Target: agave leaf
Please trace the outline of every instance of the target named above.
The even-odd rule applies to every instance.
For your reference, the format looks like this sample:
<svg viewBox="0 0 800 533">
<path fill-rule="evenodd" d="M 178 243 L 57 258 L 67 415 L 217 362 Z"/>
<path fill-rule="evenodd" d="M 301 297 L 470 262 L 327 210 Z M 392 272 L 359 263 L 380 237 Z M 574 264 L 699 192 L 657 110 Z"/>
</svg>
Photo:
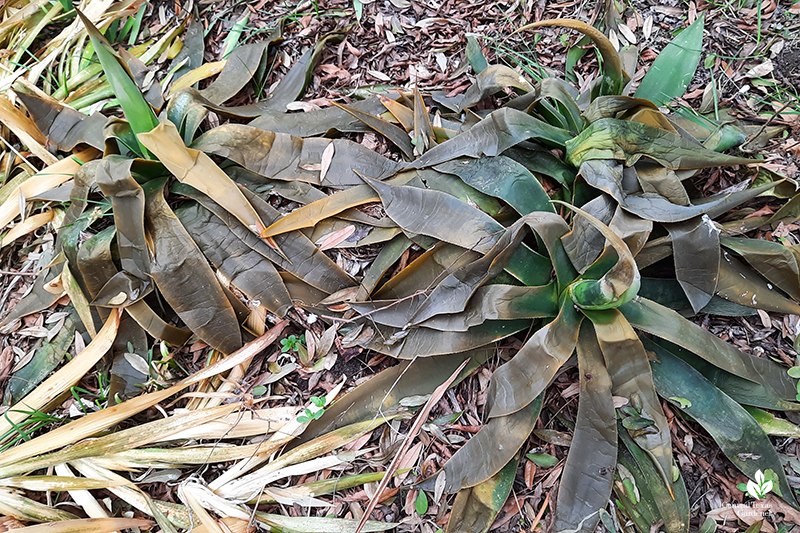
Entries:
<svg viewBox="0 0 800 533">
<path fill-rule="evenodd" d="M 403 234 L 395 236 L 392 240 L 385 244 L 366 272 L 359 286 L 358 292 L 354 299 L 355 302 L 367 300 L 377 286 L 381 279 L 386 273 L 402 256 L 414 243 Z"/>
<path fill-rule="evenodd" d="M 528 93 L 534 90 L 533 86 L 515 70 L 505 65 L 489 65 L 478 73 L 473 84 L 463 93 L 449 98 L 443 93 L 435 92 L 431 95 L 434 101 L 458 113 L 469 107 L 473 106 L 487 97 L 508 87 L 518 89 L 524 93 Z"/>
<path fill-rule="evenodd" d="M 683 479 L 680 475 L 676 481 L 669 480 L 669 484 L 665 486 L 663 477 L 647 454 L 631 437 L 618 421 L 618 434 L 633 462 L 628 464 L 629 470 L 636 479 L 636 486 L 641 496 L 641 500 L 638 504 L 627 508 L 629 512 L 647 509 L 653 518 L 646 526 L 650 527 L 660 519 L 664 521 L 664 527 L 668 533 L 688 533 L 689 529 L 690 508 L 688 495 Z M 626 455 L 620 448 L 620 463 L 623 463 L 622 457 Z"/>
<path fill-rule="evenodd" d="M 504 230 L 503 226 L 481 211 L 468 205 L 441 191 L 426 190 L 408 186 L 394 186 L 371 179 L 365 178 L 367 182 L 379 195 L 388 216 L 406 231 L 413 233 L 427 235 L 464 248 L 487 254 Z M 519 248 L 508 264 L 507 270 L 529 285 L 543 285 L 549 281 L 549 267 L 544 265 L 550 262 L 543 256 L 523 246 Z"/>
<path fill-rule="evenodd" d="M 680 179 L 674 171 L 658 165 L 641 161 L 632 168 L 644 193 L 659 194 L 671 202 L 678 205 L 687 206 L 691 204 L 690 200 L 686 191 L 682 184 Z"/>
<path fill-rule="evenodd" d="M 636 91 L 635 96 L 652 101 L 658 106 L 662 106 L 683 95 L 686 89 L 693 78 L 701 56 L 704 20 L 704 12 L 696 20 L 672 40 L 656 58 Z"/>
<path fill-rule="evenodd" d="M 256 302 L 279 316 L 283 316 L 292 305 L 292 300 L 279 274 L 271 262 L 236 237 L 227 226 L 220 224 L 205 225 L 197 220 L 202 214 L 200 206 L 194 203 L 186 203 L 175 210 L 175 214 L 208 260 L 254 303 Z"/>
<path fill-rule="evenodd" d="M 237 165 L 225 167 L 225 172 L 239 185 L 246 187 L 254 193 L 260 195 L 276 194 L 287 199 L 303 205 L 328 197 L 328 195 L 316 187 L 308 183 L 300 181 L 285 181 L 269 179 Z"/>
<path fill-rule="evenodd" d="M 580 388 L 579 406 L 574 435 L 562 476 L 554 519 L 556 531 L 594 531 L 600 518 L 598 511 L 606 506 L 611 493 L 617 457 L 617 435 L 616 416 L 611 392 L 612 383 L 603 359 L 603 354 L 589 325 L 585 322 L 580 329 L 577 346 L 578 362 L 580 370 Z"/>
<path fill-rule="evenodd" d="M 118 311 L 112 311 L 108 319 L 98 334 L 84 350 L 17 403 L 11 406 L 0 421 L 0 435 L 4 436 L 16 426 L 29 418 L 33 411 L 40 409 L 80 380 L 105 354 L 111 346 L 116 335 L 120 320 L 120 315 Z M 4 462 L 4 457 L 9 453 L 0 453 L 0 463 Z M 19 450 L 19 446 L 11 450 Z"/>
<path fill-rule="evenodd" d="M 10 312 L 1 320 L 0 325 L 6 325 L 25 316 L 41 311 L 55 304 L 62 296 L 61 292 L 51 290 L 51 283 L 59 283 L 62 270 L 60 265 L 53 264 L 53 265 L 43 269 L 37 276 L 35 281 L 28 294 L 12 308 Z"/>
<path fill-rule="evenodd" d="M 72 108 L 62 104 L 56 100 L 42 98 L 38 96 L 21 93 L 16 94 L 24 104 L 38 128 L 42 131 L 49 142 L 54 144 L 61 151 L 71 151 L 79 144 L 84 143 L 100 150 L 104 149 L 103 129 L 108 119 L 98 111 L 89 117 Z"/>
<path fill-rule="evenodd" d="M 88 518 L 84 519 L 72 519 L 21 528 L 21 533 L 44 533 L 48 532 L 57 533 L 111 533 L 115 531 L 130 528 L 134 528 L 147 527 L 152 525 L 151 521 L 143 519 L 125 518 Z"/>
<path fill-rule="evenodd" d="M 639 298 L 622 306 L 620 310 L 634 327 L 678 345 L 692 352 L 712 364 L 740 378 L 762 384 L 778 397 L 785 400 L 794 400 L 797 393 L 795 383 L 779 365 L 765 358 L 754 357 L 739 350 L 698 326 L 688 321 L 670 309 L 643 298 Z"/>
<path fill-rule="evenodd" d="M 385 137 L 401 150 L 408 160 L 413 159 L 413 155 L 414 147 L 407 133 L 400 128 L 372 114 L 363 112 L 356 108 L 334 102 L 334 106 L 338 107 L 364 123 L 370 128 L 381 134 Z"/>
<path fill-rule="evenodd" d="M 83 23 L 91 39 L 98 57 L 108 80 L 135 134 L 148 132 L 158 125 L 158 120 L 149 104 L 145 99 L 137 86 L 127 65 L 115 52 L 112 46 L 92 23 L 80 10 L 75 10 Z M 148 156 L 147 148 L 140 143 L 142 155 Z"/>
<path fill-rule="evenodd" d="M 723 251 L 720 263 L 720 276 L 717 291 L 719 295 L 727 300 L 749 307 L 781 313 L 800 314 L 800 306 L 796 302 L 785 297 L 775 290 L 755 272 L 748 266 L 729 254 Z"/>
<path fill-rule="evenodd" d="M 179 181 L 196 188 L 211 198 L 239 220 L 246 227 L 257 234 L 263 231 L 265 227 L 259 216 L 234 183 L 207 155 L 197 150 L 186 147 L 174 125 L 170 121 L 165 121 L 152 131 L 140 136 L 140 141 L 150 149 Z"/>
<path fill-rule="evenodd" d="M 527 168 L 529 171 L 551 177 L 568 190 L 572 187 L 577 172 L 570 166 L 566 164 L 554 155 L 548 150 L 532 143 L 524 143 L 524 149 L 521 147 L 511 147 L 502 154 L 518 162 Z"/>
<path fill-rule="evenodd" d="M 665 278 L 642 278 L 641 286 L 638 295 L 677 311 L 684 316 L 690 316 L 694 314 L 690 303 L 677 280 Z M 726 300 L 715 295 L 701 312 L 722 316 L 749 316 L 757 314 L 756 310 Z"/>
<path fill-rule="evenodd" d="M 566 141 L 567 162 L 576 167 L 587 161 L 599 159 L 603 160 L 608 159 L 624 160 L 629 167 L 634 164 L 644 156 L 655 161 L 670 169 L 693 169 L 727 165 L 749 164 L 754 160 L 721 154 L 703 147 L 677 134 L 655 127 L 633 121 L 605 118 L 594 122 L 576 137 Z"/>
<path fill-rule="evenodd" d="M 332 130 L 343 132 L 355 132 L 368 131 L 369 127 L 353 115 L 335 106 L 299 113 L 264 113 L 248 123 L 249 126 L 277 133 L 283 133 L 301 137 L 311 137 L 323 135 Z M 350 104 L 350 108 L 372 115 L 378 115 L 386 110 L 378 97 L 372 97 Z M 227 108 L 233 110 L 239 108 Z"/>
<path fill-rule="evenodd" d="M 658 110 L 658 106 L 648 100 L 619 95 L 606 95 L 595 98 L 582 114 L 588 124 L 604 118 L 618 118 L 625 117 L 638 110 L 645 109 Z"/>
<path fill-rule="evenodd" d="M 111 200 L 114 210 L 114 218 L 117 234 L 117 243 L 122 271 L 112 277 L 96 296 L 94 305 L 111 306 L 124 306 L 142 299 L 152 290 L 152 282 L 150 278 L 150 259 L 144 232 L 144 217 L 145 197 L 143 189 L 132 176 L 131 168 L 135 160 L 119 156 L 112 155 L 103 159 L 97 169 L 96 180 L 104 195 Z"/>
<path fill-rule="evenodd" d="M 143 372 L 142 367 L 149 368 L 145 355 L 148 353 L 148 340 L 146 332 L 128 312 L 122 316 L 117 337 L 112 347 L 113 360 L 110 370 L 110 380 L 108 397 L 118 401 L 133 397 L 142 392 L 143 386 L 149 380 L 149 372 Z M 140 363 L 133 365 L 132 360 Z"/>
<path fill-rule="evenodd" d="M 287 533 L 316 533 L 320 531 L 331 533 L 352 533 L 360 521 L 353 519 L 318 517 L 293 517 L 256 511 L 255 516 L 256 520 L 270 527 L 276 528 Z M 387 522 L 367 521 L 361 530 L 366 533 L 384 531 L 397 527 L 398 523 Z"/>
<path fill-rule="evenodd" d="M 470 157 L 495 156 L 525 140 L 536 139 L 561 148 L 571 137 L 570 133 L 564 130 L 550 125 L 521 111 L 508 108 L 504 108 L 495 111 L 466 131 L 447 141 L 432 148 L 421 157 L 410 164 L 411 168 L 421 168 L 435 165 L 464 156 Z"/>
<path fill-rule="evenodd" d="M 487 533 L 511 492 L 519 460 L 518 454 L 496 474 L 487 480 L 473 487 L 463 489 L 459 491 L 453 504 L 446 528 L 446 533 Z"/>
<path fill-rule="evenodd" d="M 14 106 L 8 98 L 3 98 L 0 102 L 0 122 L 6 127 L 13 132 L 23 145 L 27 147 L 34 155 L 43 161 L 46 165 L 52 165 L 58 162 L 58 159 L 46 149 L 44 145 L 46 142 L 44 136 L 31 119 L 25 115 L 23 111 Z"/>
<path fill-rule="evenodd" d="M 646 346 L 657 354 L 659 361 L 653 364 L 653 378 L 660 395 L 666 398 L 672 403 L 679 403 L 669 399 L 676 397 L 687 399 L 692 403 L 675 406 L 690 415 L 708 431 L 732 463 L 748 477 L 754 478 L 757 471 L 773 470 L 777 474 L 780 493 L 784 500 L 795 508 L 799 507 L 788 482 L 778 455 L 769 439 L 753 417 L 733 400 L 711 384 L 697 371 L 662 347 L 649 341 Z"/>
<path fill-rule="evenodd" d="M 48 491 L 53 490 L 58 491 L 89 490 L 102 489 L 111 486 L 117 486 L 122 483 L 108 481 L 61 476 L 43 475 L 39 476 L 35 475 L 33 476 L 18 476 L 6 477 L 0 481 L 0 486 L 16 488 L 31 491 Z"/>
<path fill-rule="evenodd" d="M 408 185 L 440 191 L 455 197 L 463 202 L 477 207 L 495 219 L 507 215 L 507 210 L 503 210 L 503 205 L 495 198 L 480 191 L 466 183 L 456 175 L 428 168 L 413 171 L 417 178 L 409 182 Z M 386 183 L 393 183 L 388 179 Z"/>
<path fill-rule="evenodd" d="M 65 263 L 62 273 L 61 280 L 65 290 L 79 317 L 83 325 L 92 339 L 98 334 L 97 333 L 87 298 L 71 271 L 69 263 Z"/>
<path fill-rule="evenodd" d="M 274 237 L 275 241 L 286 256 L 285 259 L 263 240 L 247 229 L 229 213 L 202 193 L 190 187 L 177 183 L 172 185 L 172 191 L 192 198 L 198 201 L 197 214 L 190 219 L 187 215 L 184 219 L 187 223 L 187 230 L 192 236 L 202 232 L 210 232 L 213 226 L 225 227 L 249 247 L 282 268 L 294 274 L 308 284 L 329 294 L 355 284 L 349 276 L 322 252 L 306 237 L 297 231 Z M 244 188 L 243 194 L 268 224 L 280 218 L 280 213 L 265 202 Z"/>
<path fill-rule="evenodd" d="M 800 437 L 800 427 L 785 420 L 775 417 L 773 414 L 758 408 L 744 406 L 744 408 L 758 423 L 767 435 L 772 436 L 788 437 L 795 438 Z"/>
<path fill-rule="evenodd" d="M 666 223 L 684 221 L 694 217 L 706 214 L 713 218 L 775 186 L 772 182 L 755 188 L 727 193 L 722 193 L 704 199 L 702 204 L 682 206 L 671 203 L 659 194 L 647 193 L 625 193 L 622 184 L 622 165 L 611 161 L 601 160 L 590 160 L 583 163 L 580 168 L 580 173 L 589 184 L 613 197 L 624 209 L 645 219 Z"/>
<path fill-rule="evenodd" d="M 605 247 L 605 236 L 583 217 L 574 217 L 572 223 L 570 232 L 564 235 L 562 242 L 569 257 L 578 272 L 584 273 L 596 260 Z M 612 198 L 605 194 L 601 194 L 581 207 L 582 210 L 591 215 L 605 225 L 609 225 L 616 213 L 621 211 Z"/>
<path fill-rule="evenodd" d="M 538 83 L 536 91 L 536 98 L 528 109 L 529 112 L 534 111 L 539 113 L 548 122 L 552 124 L 559 123 L 561 128 L 566 129 L 575 135 L 583 129 L 584 120 L 576 102 L 578 95 L 577 91 L 565 81 L 558 78 L 544 78 Z"/>
<path fill-rule="evenodd" d="M 537 179 L 524 166 L 509 158 L 500 156 L 476 159 L 462 158 L 443 163 L 434 167 L 438 171 L 457 175 L 467 184 L 486 194 L 502 199 L 514 208 L 521 216 L 537 211 L 554 211 L 547 193 Z"/>
<path fill-rule="evenodd" d="M 225 65 L 216 80 L 199 93 L 209 101 L 219 105 L 236 95 L 251 79 L 259 70 L 260 65 L 266 58 L 267 51 L 272 44 L 282 39 L 282 24 L 271 31 L 258 42 L 237 47 L 227 56 Z M 195 65 L 196 69 L 201 65 Z"/>
<path fill-rule="evenodd" d="M 233 309 L 214 274 L 202 253 L 167 204 L 163 197 L 163 181 L 148 191 L 145 218 L 145 223 L 151 244 L 152 259 L 151 274 L 162 295 L 187 326 L 209 345 L 225 354 L 230 354 L 243 346 L 238 322 Z"/>
<path fill-rule="evenodd" d="M 515 413 L 531 403 L 543 391 L 560 368 L 565 364 L 572 354 L 577 343 L 579 327 L 583 317 L 576 309 L 570 298 L 563 298 L 558 316 L 551 322 L 534 333 L 513 358 L 494 373 L 487 393 L 487 410 L 491 418 L 502 417 Z"/>
<path fill-rule="evenodd" d="M 9 379 L 7 388 L 5 392 L 8 404 L 16 404 L 27 394 L 51 374 L 63 360 L 67 352 L 75 339 L 76 326 L 78 319 L 73 307 L 68 307 L 64 309 L 69 313 L 65 319 L 62 327 L 52 340 L 43 342 L 41 346 L 37 347 L 32 359 L 24 366 L 15 372 Z"/>
<path fill-rule="evenodd" d="M 528 439 L 540 413 L 544 395 L 542 394 L 521 409 L 511 415 L 492 418 L 450 458 L 441 472 L 425 480 L 420 486 L 427 489 L 433 489 L 440 476 L 444 476 L 444 492 L 450 493 L 477 486 L 496 475 L 519 451 Z"/>
<path fill-rule="evenodd" d="M 640 411 L 642 418 L 650 420 L 654 423 L 643 431 L 628 430 L 634 440 L 653 460 L 666 486 L 670 487 L 672 478 L 672 454 L 671 441 L 668 424 L 653 386 L 653 381 L 647 357 L 641 342 L 632 327 L 618 310 L 612 309 L 598 312 L 587 312 L 587 316 L 592 320 L 599 344 L 603 354 L 612 382 L 612 390 L 615 396 L 628 398 L 631 406 Z"/>
<path fill-rule="evenodd" d="M 318 185 L 337 187 L 346 187 L 364 184 L 358 174 L 384 179 L 402 168 L 402 164 L 388 159 L 359 144 L 341 139 L 331 141 L 327 139 L 304 139 L 286 134 L 267 131 L 245 125 L 227 124 L 213 129 L 198 138 L 192 145 L 196 149 L 232 160 L 252 171 L 272 179 L 299 180 Z M 325 176 L 320 177 L 323 152 L 332 142 L 334 147 L 334 153 Z"/>
<path fill-rule="evenodd" d="M 378 95 L 378 99 L 386 110 L 397 120 L 405 131 L 409 134 L 414 128 L 414 114 L 413 110 L 399 102 L 398 99 L 393 99 L 382 95 Z"/>
<path fill-rule="evenodd" d="M 796 245 L 786 246 L 780 243 L 761 239 L 753 239 L 722 237 L 721 244 L 741 256 L 756 270 L 763 276 L 796 300 L 800 300 L 800 247 Z"/>
<path fill-rule="evenodd" d="M 719 231 L 709 217 L 705 216 L 678 223 L 665 225 L 672 240 L 673 254 L 675 266 L 675 275 L 696 314 L 710 302 L 717 289 L 718 281 L 721 275 Z"/>
</svg>

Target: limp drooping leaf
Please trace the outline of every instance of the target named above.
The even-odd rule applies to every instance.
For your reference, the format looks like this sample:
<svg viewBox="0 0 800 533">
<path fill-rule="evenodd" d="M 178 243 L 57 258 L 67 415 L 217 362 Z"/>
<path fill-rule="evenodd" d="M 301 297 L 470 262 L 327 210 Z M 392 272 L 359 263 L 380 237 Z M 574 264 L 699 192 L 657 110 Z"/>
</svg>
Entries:
<svg viewBox="0 0 800 533">
<path fill-rule="evenodd" d="M 322 135 L 332 130 L 343 132 L 357 132 L 370 130 L 363 122 L 351 114 L 339 108 L 333 106 L 299 113 L 265 113 L 251 121 L 248 125 L 259 129 L 301 137 L 310 137 Z M 377 115 L 385 111 L 383 104 L 376 96 L 349 104 L 352 108 L 362 112 Z M 239 108 L 228 108 L 234 110 Z"/>
<path fill-rule="evenodd" d="M 175 126 L 170 121 L 165 121 L 152 131 L 139 136 L 140 141 L 149 148 L 178 180 L 199 190 L 208 196 L 234 216 L 253 232 L 259 235 L 265 228 L 264 223 L 236 185 L 207 155 L 200 151 L 186 147 Z"/>
<path fill-rule="evenodd" d="M 487 409 L 491 418 L 504 417 L 517 412 L 527 406 L 543 391 L 560 368 L 571 356 L 577 343 L 579 327 L 583 317 L 576 309 L 570 298 L 563 298 L 559 314 L 554 320 L 534 333 L 513 358 L 494 372 L 487 394 Z"/>
<path fill-rule="evenodd" d="M 692 402 L 691 406 L 677 406 L 690 415 L 708 431 L 732 463 L 750 478 L 754 478 L 757 471 L 773 470 L 777 475 L 780 492 L 784 500 L 794 507 L 798 507 L 777 454 L 769 439 L 753 417 L 739 405 L 706 380 L 700 373 L 658 344 L 647 342 L 648 349 L 652 349 L 658 356 L 660 362 L 652 364 L 654 380 L 660 395 L 666 398 L 677 397 L 687 398 Z"/>
<path fill-rule="evenodd" d="M 570 530 L 592 532 L 600 519 L 598 511 L 605 507 L 611 494 L 617 457 L 617 431 L 616 418 L 612 396 L 612 384 L 601 351 L 591 327 L 588 323 L 583 323 L 578 338 L 577 351 L 580 374 L 580 395 L 575 431 L 562 475 L 555 515 L 555 530 L 560 531 Z"/>
<path fill-rule="evenodd" d="M 778 242 L 756 239 L 750 239 L 726 237 L 722 237 L 721 242 L 724 247 L 740 255 L 756 270 L 763 276 L 796 300 L 800 300 L 800 247 L 796 245 L 786 246 Z"/>
<path fill-rule="evenodd" d="M 453 504 L 446 528 L 446 533 L 485 533 L 489 530 L 511 491 L 519 462 L 519 457 L 515 457 L 496 474 L 487 480 L 473 487 L 463 489 L 459 491 Z"/>
<path fill-rule="evenodd" d="M 707 215 L 713 218 L 746 201 L 774 187 L 775 183 L 770 183 L 754 188 L 728 193 L 722 193 L 703 199 L 703 203 L 687 206 L 675 205 L 659 194 L 651 193 L 626 193 L 622 185 L 623 173 L 622 164 L 607 160 L 587 160 L 580 166 L 580 173 L 590 185 L 612 196 L 624 209 L 645 219 L 664 223 L 685 221 L 696 216 Z"/>
<path fill-rule="evenodd" d="M 237 318 L 215 275 L 204 256 L 165 201 L 161 184 L 148 192 L 146 208 L 146 226 L 152 245 L 152 263 L 151 274 L 165 300 L 169 303 L 191 330 L 212 347 L 225 354 L 233 353 L 243 345 Z"/>
<path fill-rule="evenodd" d="M 474 82 L 464 93 L 451 97 L 447 97 L 442 93 L 433 93 L 432 97 L 434 101 L 458 113 L 469 107 L 473 106 L 485 98 L 508 87 L 518 89 L 524 93 L 528 93 L 534 90 L 533 86 L 515 70 L 505 65 L 496 64 L 488 66 L 477 75 Z"/>
<path fill-rule="evenodd" d="M 413 152 L 414 147 L 408 135 L 404 130 L 385 120 L 379 117 L 350 106 L 339 104 L 334 102 L 334 105 L 361 121 L 370 128 L 381 134 L 398 147 L 409 160 L 414 158 Z"/>
<path fill-rule="evenodd" d="M 655 127 L 632 121 L 608 118 L 598 120 L 582 131 L 578 136 L 566 141 L 567 162 L 578 168 L 586 161 L 613 159 L 623 161 L 630 167 L 643 157 L 654 160 L 670 169 L 695 169 L 716 166 L 746 164 L 754 162 L 749 159 L 721 154 L 705 148 L 677 134 Z"/>
<path fill-rule="evenodd" d="M 635 93 L 635 97 L 650 100 L 658 106 L 662 106 L 683 95 L 692 79 L 699 62 L 702 50 L 703 29 L 705 11 L 696 20 L 672 40 L 656 58 Z"/>
<path fill-rule="evenodd" d="M 346 187 L 364 184 L 358 174 L 383 180 L 402 168 L 402 163 L 390 160 L 359 144 L 343 139 L 332 140 L 320 138 L 304 139 L 281 133 L 277 133 L 239 124 L 227 124 L 213 129 L 199 137 L 192 146 L 201 151 L 226 158 L 236 162 L 248 169 L 268 178 L 287 180 L 299 180 L 318 185 L 334 187 Z M 325 175 L 321 176 L 323 153 L 333 143 L 333 155 Z"/>
<path fill-rule="evenodd" d="M 634 327 L 683 347 L 722 369 L 746 380 L 755 381 L 762 384 L 778 397 L 787 400 L 794 400 L 797 393 L 795 383 L 780 366 L 770 360 L 746 354 L 707 331 L 686 320 L 675 312 L 654 302 L 639 298 L 626 304 L 619 309 Z"/>
<path fill-rule="evenodd" d="M 514 208 L 521 216 L 537 211 L 554 212 L 547 193 L 534 175 L 521 164 L 509 158 L 502 156 L 475 159 L 463 158 L 443 163 L 434 167 L 438 171 L 457 175 L 467 184 L 486 194 L 502 199 Z"/>
<path fill-rule="evenodd" d="M 744 306 L 781 313 L 800 314 L 800 305 L 796 302 L 785 297 L 777 291 L 773 290 L 770 284 L 763 280 L 755 271 L 735 257 L 723 250 L 720 265 L 720 276 L 717 291 L 720 296 L 728 300 Z"/>
<path fill-rule="evenodd" d="M 704 216 L 678 223 L 665 225 L 672 240 L 673 254 L 675 266 L 675 275 L 696 314 L 707 305 L 715 294 L 720 274 L 720 232 L 708 216 Z"/>
<path fill-rule="evenodd" d="M 49 142 L 54 144 L 61 151 L 71 151 L 77 144 L 84 143 L 100 150 L 104 149 L 103 129 L 108 119 L 98 112 L 88 117 L 84 114 L 55 100 L 47 100 L 34 95 L 30 95 L 23 93 L 16 94 L 24 104 L 38 128 L 42 131 Z"/>
</svg>

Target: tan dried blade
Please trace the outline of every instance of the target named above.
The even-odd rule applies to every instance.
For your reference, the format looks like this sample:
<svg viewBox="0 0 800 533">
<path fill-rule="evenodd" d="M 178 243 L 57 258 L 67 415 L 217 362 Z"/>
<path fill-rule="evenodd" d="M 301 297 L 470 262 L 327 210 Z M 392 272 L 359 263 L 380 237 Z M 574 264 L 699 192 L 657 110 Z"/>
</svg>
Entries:
<svg viewBox="0 0 800 533">
<path fill-rule="evenodd" d="M 53 165 L 59 160 L 44 147 L 46 139 L 30 118 L 17 108 L 5 97 L 0 97 L 0 122 L 6 125 L 33 154 L 40 159 L 47 165 Z"/>
<path fill-rule="evenodd" d="M 0 249 L 18 239 L 31 233 L 52 221 L 54 217 L 54 211 L 50 209 L 43 212 L 26 218 L 25 221 L 16 225 L 3 236 L 0 245 Z"/>
<path fill-rule="evenodd" d="M 143 519 L 123 518 L 90 518 L 84 519 L 66 520 L 42 524 L 15 529 L 14 532 L 25 533 L 111 533 L 122 529 L 131 528 L 147 528 L 153 525 L 152 521 Z"/>
</svg>

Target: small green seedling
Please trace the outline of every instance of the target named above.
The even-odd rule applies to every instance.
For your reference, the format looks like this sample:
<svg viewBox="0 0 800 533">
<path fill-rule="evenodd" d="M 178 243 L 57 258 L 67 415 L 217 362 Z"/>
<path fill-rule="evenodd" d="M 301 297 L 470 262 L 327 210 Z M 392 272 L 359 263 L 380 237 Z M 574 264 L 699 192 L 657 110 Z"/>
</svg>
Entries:
<svg viewBox="0 0 800 533">
<path fill-rule="evenodd" d="M 295 352 L 299 352 L 301 348 L 305 343 L 305 336 L 301 335 L 298 337 L 294 335 L 291 335 L 286 338 L 281 339 L 280 343 L 282 348 L 281 349 L 281 353 L 286 353 L 290 351 Z"/>
<path fill-rule="evenodd" d="M 325 396 L 324 395 L 320 397 L 311 395 L 310 400 L 314 406 L 319 409 L 313 411 L 309 408 L 304 408 L 304 413 L 298 416 L 297 421 L 301 423 L 305 423 L 310 421 L 319 419 L 323 415 L 326 402 Z"/>
</svg>

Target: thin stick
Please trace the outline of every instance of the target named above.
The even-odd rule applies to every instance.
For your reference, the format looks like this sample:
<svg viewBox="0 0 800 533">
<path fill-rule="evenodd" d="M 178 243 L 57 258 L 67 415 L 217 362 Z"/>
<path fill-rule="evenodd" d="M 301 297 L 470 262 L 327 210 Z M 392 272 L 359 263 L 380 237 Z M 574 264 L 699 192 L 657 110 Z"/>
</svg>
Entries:
<svg viewBox="0 0 800 533">
<path fill-rule="evenodd" d="M 369 503 L 355 530 L 355 533 L 360 533 L 377 505 L 380 496 L 387 487 L 400 462 L 408 451 L 413 441 L 426 421 L 434 405 L 436 405 L 449 387 L 457 377 L 470 359 L 466 359 L 450 377 L 435 390 L 423 408 L 418 414 L 416 419 L 399 450 L 389 466 L 378 488 Z"/>
</svg>

